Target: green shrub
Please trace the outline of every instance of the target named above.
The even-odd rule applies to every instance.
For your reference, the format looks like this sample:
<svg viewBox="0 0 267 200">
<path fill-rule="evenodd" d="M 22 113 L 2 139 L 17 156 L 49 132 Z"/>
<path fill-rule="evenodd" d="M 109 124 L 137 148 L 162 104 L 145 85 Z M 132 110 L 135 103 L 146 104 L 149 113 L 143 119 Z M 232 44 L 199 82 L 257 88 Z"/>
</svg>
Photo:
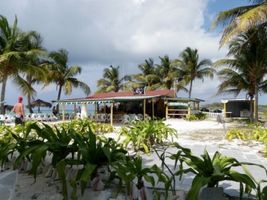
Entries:
<svg viewBox="0 0 267 200">
<path fill-rule="evenodd" d="M 266 157 L 267 155 L 267 129 L 259 126 L 255 127 L 257 128 L 245 129 L 229 129 L 231 130 L 227 131 L 226 138 L 229 140 L 235 139 L 248 140 L 255 140 L 261 142 L 265 144 L 265 148 L 261 151 Z"/>
<path fill-rule="evenodd" d="M 187 115 L 185 119 L 189 121 L 191 121 L 204 120 L 208 117 L 207 116 L 205 113 L 199 112 L 199 113 L 188 115 Z"/>
<path fill-rule="evenodd" d="M 70 121 L 72 122 L 67 122 L 61 123 L 57 125 L 58 127 L 71 128 L 79 132 L 85 132 L 90 130 L 88 129 L 92 129 L 93 132 L 98 134 L 105 133 L 113 132 L 114 131 L 113 126 L 109 125 L 111 124 L 99 123 L 95 122 L 88 119 L 78 119 L 74 120 Z"/>
<path fill-rule="evenodd" d="M 176 135 L 176 130 L 165 125 L 162 120 L 157 121 L 153 120 L 146 120 L 142 121 L 137 121 L 133 122 L 129 125 L 122 127 L 119 134 L 120 134 L 120 138 L 124 139 L 123 140 L 124 147 L 128 147 L 129 144 L 133 145 L 134 150 L 140 150 L 148 153 L 152 150 L 151 149 L 154 144 L 161 144 L 169 137 L 177 136 Z"/>
<path fill-rule="evenodd" d="M 262 142 L 267 144 L 267 129 L 260 127 L 252 129 L 229 129 L 231 130 L 227 131 L 226 138 L 230 140 L 234 139 L 249 140 L 254 140 Z"/>
<path fill-rule="evenodd" d="M 1 165 L 9 160 L 10 155 L 16 152 L 17 156 L 14 167 L 19 167 L 27 159 L 31 164 L 30 172 L 36 180 L 38 168 L 43 165 L 45 158 L 48 154 L 51 155 L 51 161 L 50 163 L 57 172 L 62 185 L 64 199 L 68 199 L 67 184 L 66 176 L 65 172 L 68 167 L 77 166 L 78 172 L 74 179 L 75 180 L 69 180 L 72 184 L 75 194 L 77 186 L 79 186 L 83 192 L 89 181 L 97 175 L 97 169 L 103 165 L 109 165 L 113 162 L 124 159 L 126 151 L 112 139 L 105 139 L 95 135 L 90 128 L 89 125 L 85 131 L 81 125 L 79 131 L 69 127 L 65 128 L 65 125 L 52 127 L 46 124 L 42 124 L 35 122 L 25 125 L 27 126 L 19 126 L 9 129 L 0 140 L 0 159 Z M 73 197 L 77 197 L 73 193 Z"/>
<path fill-rule="evenodd" d="M 206 149 L 200 157 L 193 155 L 190 149 L 182 147 L 177 143 L 173 144 L 177 149 L 177 153 L 169 155 L 170 157 L 175 163 L 175 168 L 179 162 L 181 166 L 178 166 L 178 171 L 175 172 L 175 175 L 179 176 L 183 176 L 183 174 L 191 173 L 195 174 L 191 187 L 188 193 L 188 199 L 193 200 L 197 200 L 200 192 L 201 188 L 205 186 L 208 187 L 218 187 L 219 183 L 226 180 L 235 182 L 239 182 L 240 186 L 240 199 L 242 198 L 243 192 L 250 193 L 252 189 L 256 191 L 258 196 L 262 195 L 260 190 L 259 192 L 259 187 L 260 183 L 255 180 L 244 166 L 250 165 L 257 166 L 261 168 L 266 172 L 267 172 L 265 167 L 261 165 L 246 162 L 244 163 L 238 161 L 234 158 L 222 155 L 220 152 L 216 151 L 211 158 Z M 241 172 L 236 171 L 237 167 L 242 167 L 244 170 Z"/>
</svg>

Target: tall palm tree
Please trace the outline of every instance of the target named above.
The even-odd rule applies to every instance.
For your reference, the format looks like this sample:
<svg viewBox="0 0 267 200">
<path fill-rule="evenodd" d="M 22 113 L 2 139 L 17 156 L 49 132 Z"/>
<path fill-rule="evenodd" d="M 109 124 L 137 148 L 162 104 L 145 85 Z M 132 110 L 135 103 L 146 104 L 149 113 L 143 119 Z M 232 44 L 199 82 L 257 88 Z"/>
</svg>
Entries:
<svg viewBox="0 0 267 200">
<path fill-rule="evenodd" d="M 171 89 L 174 85 L 177 79 L 178 75 L 178 70 L 177 68 L 170 59 L 169 56 L 165 55 L 164 57 L 160 57 L 159 56 L 161 64 L 157 65 L 156 73 L 157 71 L 157 76 L 160 77 L 161 85 L 161 87 L 168 89 Z"/>
<path fill-rule="evenodd" d="M 198 50 L 196 49 L 192 49 L 188 46 L 180 55 L 180 59 L 175 60 L 175 62 L 179 67 L 179 72 L 182 80 L 180 84 L 185 85 L 189 84 L 189 98 L 191 98 L 193 83 L 195 79 L 200 79 L 204 82 L 204 77 L 208 77 L 213 78 L 213 75 L 215 71 L 212 67 L 211 69 L 212 62 L 208 59 L 204 59 L 200 61 L 199 62 L 199 57 Z"/>
<path fill-rule="evenodd" d="M 87 96 L 90 92 L 90 87 L 85 83 L 74 77 L 79 74 L 80 74 L 82 70 L 81 67 L 77 66 L 68 66 L 68 53 L 65 49 L 61 49 L 58 51 L 54 51 L 49 54 L 49 56 L 52 60 L 52 64 L 49 67 L 48 82 L 51 83 L 55 83 L 58 88 L 58 93 L 57 100 L 60 100 L 61 96 L 62 90 L 64 91 L 66 95 L 70 95 L 74 86 L 74 88 L 80 87 L 85 93 Z"/>
<path fill-rule="evenodd" d="M 141 71 L 141 73 L 132 75 L 135 84 L 134 87 L 146 87 L 146 89 L 152 90 L 156 89 L 159 85 L 160 81 L 160 77 L 156 74 L 156 67 L 155 67 L 153 59 L 149 58 L 148 60 L 145 60 L 145 63 L 138 65 L 138 67 Z"/>
<path fill-rule="evenodd" d="M 6 89 L 6 85 L 8 78 L 12 78 L 17 85 L 23 90 L 33 93 L 33 88 L 29 85 L 27 83 L 20 75 L 21 72 L 25 72 L 29 70 L 29 66 L 24 65 L 23 62 L 26 54 L 30 54 L 34 50 L 27 48 L 29 44 L 31 36 L 33 35 L 32 32 L 21 32 L 17 26 L 17 19 L 16 17 L 12 27 L 4 16 L 0 16 L 0 76 L 2 85 L 1 92 L 1 113 L 4 113 L 4 104 Z"/>
<path fill-rule="evenodd" d="M 120 78 L 119 70 L 119 66 L 115 67 L 112 66 L 112 65 L 108 68 L 106 68 L 104 69 L 103 78 L 98 80 L 97 83 L 98 88 L 99 86 L 98 92 L 110 92 L 112 91 L 117 92 L 123 89 L 124 86 L 123 81 L 128 81 L 131 79 L 130 76 L 122 76 L 124 77 Z"/>
<path fill-rule="evenodd" d="M 256 26 L 263 25 L 265 25 L 267 21 L 267 1 L 265 0 L 248 0 L 251 2 L 249 5 L 237 7 L 229 10 L 223 11 L 219 13 L 214 21 L 212 26 L 215 27 L 219 25 L 227 26 L 224 30 L 222 35 L 221 42 L 222 45 L 229 41 L 234 37 L 246 32 L 250 29 Z"/>
<path fill-rule="evenodd" d="M 251 30 L 246 33 L 241 35 L 230 43 L 228 56 L 232 58 L 223 59 L 218 61 L 213 65 L 218 66 L 228 66 L 228 68 L 225 68 L 218 72 L 219 77 L 223 80 L 219 87 L 218 93 L 226 92 L 233 93 L 237 95 L 242 91 L 246 91 L 250 99 L 250 111 L 251 109 L 250 118 L 251 121 L 258 121 L 258 95 L 259 91 L 263 90 L 264 92 L 267 85 L 267 81 L 263 79 L 267 71 L 267 40 L 266 38 L 267 32 L 265 28 L 260 28 Z M 254 107 L 256 115 L 253 117 L 253 98 L 255 98 L 255 107 Z"/>
</svg>

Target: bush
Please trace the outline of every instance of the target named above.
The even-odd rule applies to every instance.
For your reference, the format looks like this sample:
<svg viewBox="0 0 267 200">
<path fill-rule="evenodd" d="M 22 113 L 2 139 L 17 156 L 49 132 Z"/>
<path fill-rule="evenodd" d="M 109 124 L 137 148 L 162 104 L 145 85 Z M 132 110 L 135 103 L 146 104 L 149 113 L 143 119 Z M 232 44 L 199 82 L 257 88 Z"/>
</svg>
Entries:
<svg viewBox="0 0 267 200">
<path fill-rule="evenodd" d="M 89 128 L 92 129 L 93 132 L 98 134 L 105 133 L 113 132 L 114 131 L 113 127 L 109 124 L 99 123 L 92 121 L 88 119 L 76 119 L 78 120 L 73 120 L 70 122 L 66 122 L 58 124 L 58 128 L 59 127 L 71 128 L 79 132 L 82 132 L 89 131 Z"/>
<path fill-rule="evenodd" d="M 113 162 L 120 161 L 126 156 L 127 151 L 124 149 L 112 139 L 104 139 L 99 136 L 96 136 L 89 127 L 87 131 L 80 132 L 70 127 L 64 128 L 62 125 L 60 128 L 56 127 L 52 127 L 46 124 L 32 123 L 28 125 L 14 128 L 4 135 L 4 136 L 0 142 L 0 163 L 2 167 L 7 162 L 15 151 L 17 155 L 14 166 L 15 168 L 19 168 L 26 160 L 31 164 L 31 168 L 29 172 L 33 175 L 35 180 L 37 177 L 38 169 L 42 166 L 47 155 L 51 155 L 51 161 L 48 163 L 55 169 L 62 184 L 62 192 L 64 199 L 68 199 L 67 185 L 67 181 L 72 182 L 73 191 L 72 195 L 76 196 L 76 187 L 80 186 L 82 194 L 89 181 L 98 176 L 97 169 L 102 166 L 106 166 L 109 167 Z M 66 170 L 74 166 L 78 171 L 72 180 L 67 180 L 66 175 Z M 17 131 L 23 131 L 19 133 L 19 135 Z M 108 172 L 111 172 L 110 167 Z"/>
<path fill-rule="evenodd" d="M 227 132 L 226 137 L 229 140 L 235 139 L 248 140 L 255 140 L 261 142 L 265 144 L 265 148 L 262 151 L 262 152 L 266 157 L 267 155 L 267 129 L 257 126 L 256 128 L 250 129 L 232 129 Z"/>
<path fill-rule="evenodd" d="M 188 115 L 187 115 L 185 119 L 189 121 L 190 121 L 205 120 L 207 116 L 205 113 L 199 112 L 199 113 Z"/>
<path fill-rule="evenodd" d="M 157 121 L 153 120 L 146 120 L 144 121 L 136 121 L 129 125 L 124 127 L 120 130 L 120 137 L 123 136 L 123 143 L 126 148 L 130 144 L 134 145 L 133 146 L 134 150 L 141 150 L 147 153 L 149 153 L 151 149 L 154 144 L 161 144 L 170 136 L 172 137 L 176 135 L 176 130 L 165 125 L 161 120 Z"/>
</svg>

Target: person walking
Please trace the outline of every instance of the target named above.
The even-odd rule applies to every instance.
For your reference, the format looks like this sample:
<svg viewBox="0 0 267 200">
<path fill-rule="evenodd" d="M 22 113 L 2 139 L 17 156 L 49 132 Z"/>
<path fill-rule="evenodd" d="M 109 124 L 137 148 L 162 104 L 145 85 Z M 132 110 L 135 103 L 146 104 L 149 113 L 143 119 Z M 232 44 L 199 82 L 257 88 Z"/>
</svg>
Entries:
<svg viewBox="0 0 267 200">
<path fill-rule="evenodd" d="M 23 97 L 19 96 L 18 99 L 18 101 L 14 106 L 12 110 L 15 114 L 15 125 L 22 124 L 23 124 L 24 112 L 24 106 L 22 102 L 23 101 Z"/>
</svg>

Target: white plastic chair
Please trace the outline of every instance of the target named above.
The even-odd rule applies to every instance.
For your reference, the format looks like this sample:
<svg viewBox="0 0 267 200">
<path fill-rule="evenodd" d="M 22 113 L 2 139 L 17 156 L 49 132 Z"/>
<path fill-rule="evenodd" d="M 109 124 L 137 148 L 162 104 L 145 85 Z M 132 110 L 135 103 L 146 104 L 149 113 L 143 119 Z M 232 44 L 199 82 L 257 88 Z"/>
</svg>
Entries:
<svg viewBox="0 0 267 200">
<path fill-rule="evenodd" d="M 77 119 L 81 119 L 81 113 L 76 113 L 76 117 Z"/>
<path fill-rule="evenodd" d="M 125 124 L 130 122 L 131 120 L 129 115 L 125 114 L 123 116 L 122 122 Z"/>
<path fill-rule="evenodd" d="M 12 116 L 8 114 L 6 115 L 5 116 L 5 120 L 3 120 L 7 123 L 11 123 L 15 121 L 15 120 L 14 116 Z"/>
</svg>

